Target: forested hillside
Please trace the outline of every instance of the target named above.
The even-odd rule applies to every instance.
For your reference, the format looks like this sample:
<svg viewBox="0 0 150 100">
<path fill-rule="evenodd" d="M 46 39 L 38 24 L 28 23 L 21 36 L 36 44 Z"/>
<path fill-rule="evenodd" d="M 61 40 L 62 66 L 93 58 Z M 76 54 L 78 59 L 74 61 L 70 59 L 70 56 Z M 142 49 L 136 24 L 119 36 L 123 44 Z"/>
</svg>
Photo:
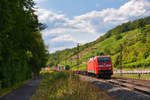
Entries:
<svg viewBox="0 0 150 100">
<path fill-rule="evenodd" d="M 123 23 L 123 24 L 118 26 L 113 29 L 110 30 L 105 34 L 99 38 L 97 40 L 87 44 L 80 46 L 80 52 L 79 50 L 80 60 L 80 66 L 79 64 L 80 69 L 85 69 L 87 60 L 91 57 L 96 56 L 100 54 L 109 55 L 112 57 L 113 64 L 115 68 L 120 68 L 120 62 L 122 62 L 123 67 L 126 68 L 130 68 L 149 67 L 150 65 L 150 17 L 146 17 L 146 18 L 139 19 L 132 22 Z M 48 65 L 52 66 L 57 64 L 64 65 L 68 64 L 68 65 L 72 66 L 72 69 L 76 69 L 77 67 L 77 57 L 78 51 L 77 53 L 77 48 L 72 48 L 74 49 L 69 49 L 61 51 L 57 51 L 56 53 L 51 54 L 49 60 Z M 121 60 L 120 56 L 122 52 L 122 58 Z M 122 50 L 121 48 L 122 46 Z"/>
<path fill-rule="evenodd" d="M 39 72 L 42 66 L 44 66 L 47 61 L 47 51 L 41 35 L 40 30 L 45 28 L 46 27 L 42 24 L 38 22 L 37 15 L 35 15 L 34 5 L 35 5 L 33 1 L 31 0 L 12 0 L 14 1 L 8 0 L 0 0 L 0 90 L 5 88 L 9 88 L 15 84 L 31 78 L 31 74 L 34 73 L 38 75 Z"/>
</svg>

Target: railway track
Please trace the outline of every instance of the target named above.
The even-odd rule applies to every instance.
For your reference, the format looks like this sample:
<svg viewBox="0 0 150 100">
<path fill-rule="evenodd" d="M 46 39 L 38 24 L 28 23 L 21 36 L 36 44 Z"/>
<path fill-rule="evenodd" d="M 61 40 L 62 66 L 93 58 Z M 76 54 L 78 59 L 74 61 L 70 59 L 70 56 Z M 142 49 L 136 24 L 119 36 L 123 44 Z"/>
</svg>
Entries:
<svg viewBox="0 0 150 100">
<path fill-rule="evenodd" d="M 116 84 L 130 89 L 131 90 L 141 92 L 145 94 L 150 95 L 150 81 L 148 80 L 144 80 L 136 79 L 128 78 L 116 77 L 112 77 L 112 79 L 108 80 L 105 81 L 113 84 Z"/>
<path fill-rule="evenodd" d="M 117 77 L 113 77 L 110 79 L 101 79 L 91 76 L 87 76 L 93 78 L 94 78 L 100 81 L 105 82 L 106 82 L 117 85 L 128 88 L 129 89 L 133 91 L 141 92 L 142 93 L 150 96 L 150 80 L 143 80 L 137 79 L 127 78 Z"/>
</svg>

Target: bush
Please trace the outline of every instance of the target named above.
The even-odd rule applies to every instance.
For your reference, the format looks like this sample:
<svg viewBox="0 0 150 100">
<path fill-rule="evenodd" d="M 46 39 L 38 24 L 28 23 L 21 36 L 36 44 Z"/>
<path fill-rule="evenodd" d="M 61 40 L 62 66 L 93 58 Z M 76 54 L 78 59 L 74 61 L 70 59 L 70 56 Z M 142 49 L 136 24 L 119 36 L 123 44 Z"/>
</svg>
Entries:
<svg viewBox="0 0 150 100">
<path fill-rule="evenodd" d="M 122 36 L 119 34 L 118 35 L 117 34 L 115 38 L 117 39 L 115 40 L 118 40 L 122 39 Z"/>
</svg>

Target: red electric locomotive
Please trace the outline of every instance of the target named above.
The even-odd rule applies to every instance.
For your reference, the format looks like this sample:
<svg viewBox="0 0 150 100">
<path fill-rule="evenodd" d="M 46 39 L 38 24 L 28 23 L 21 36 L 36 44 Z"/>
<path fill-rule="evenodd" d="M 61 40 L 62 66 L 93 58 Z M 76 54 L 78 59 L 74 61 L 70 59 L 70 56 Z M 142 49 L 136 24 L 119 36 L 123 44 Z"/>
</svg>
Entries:
<svg viewBox="0 0 150 100">
<path fill-rule="evenodd" d="M 89 74 L 92 74 L 97 76 L 98 77 L 110 78 L 113 73 L 112 61 L 110 57 L 111 56 L 95 56 L 97 57 L 90 58 L 90 59 L 87 64 L 87 70 Z"/>
</svg>

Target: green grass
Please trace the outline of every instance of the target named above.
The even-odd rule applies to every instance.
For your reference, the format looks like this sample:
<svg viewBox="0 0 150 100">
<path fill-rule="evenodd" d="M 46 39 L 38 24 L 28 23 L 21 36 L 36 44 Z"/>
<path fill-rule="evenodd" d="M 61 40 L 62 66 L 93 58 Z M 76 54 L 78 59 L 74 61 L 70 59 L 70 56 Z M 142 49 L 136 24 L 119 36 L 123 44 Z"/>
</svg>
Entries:
<svg viewBox="0 0 150 100">
<path fill-rule="evenodd" d="M 144 71 L 150 70 L 150 67 L 141 67 L 137 68 L 123 68 L 124 71 L 143 71 L 146 70 Z M 117 70 L 116 68 L 115 70 Z"/>
<path fill-rule="evenodd" d="M 138 74 L 122 74 L 122 77 L 121 74 L 115 74 L 112 76 L 121 77 L 130 78 L 139 79 Z M 140 79 L 146 80 L 150 80 L 150 74 L 141 74 Z"/>
<path fill-rule="evenodd" d="M 111 100 L 111 99 L 105 92 L 101 92 L 93 85 L 87 82 L 83 81 L 81 81 L 79 77 L 70 73 L 64 72 L 54 72 L 50 73 L 44 73 L 43 75 L 43 79 L 41 83 L 40 82 L 40 86 L 34 95 L 32 96 L 32 100 L 100 100 L 98 99 L 107 100 Z"/>
</svg>

